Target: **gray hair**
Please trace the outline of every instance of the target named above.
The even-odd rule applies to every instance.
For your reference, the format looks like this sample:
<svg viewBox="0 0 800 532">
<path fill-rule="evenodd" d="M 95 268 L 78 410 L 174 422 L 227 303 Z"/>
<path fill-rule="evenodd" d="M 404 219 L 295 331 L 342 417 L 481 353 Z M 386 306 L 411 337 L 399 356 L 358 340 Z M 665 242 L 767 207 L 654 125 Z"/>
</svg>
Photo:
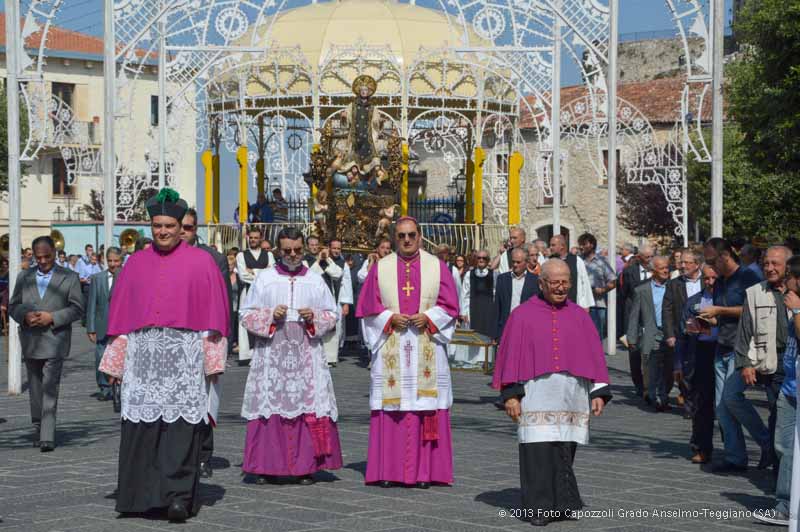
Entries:
<svg viewBox="0 0 800 532">
<path fill-rule="evenodd" d="M 651 271 L 655 266 L 656 261 L 663 261 L 668 264 L 670 260 L 669 257 L 662 255 L 657 255 L 652 257 L 650 261 L 650 265 Z"/>
<path fill-rule="evenodd" d="M 785 255 L 785 260 L 787 261 L 794 255 L 791 249 L 785 246 L 781 245 L 776 245 L 768 248 L 767 253 L 771 251 L 782 251 Z"/>
<path fill-rule="evenodd" d="M 636 250 L 636 246 L 634 244 L 627 242 L 622 245 L 622 249 L 630 251 L 632 253 Z"/>
<path fill-rule="evenodd" d="M 509 236 L 512 232 L 516 231 L 521 232 L 524 239 L 527 238 L 526 232 L 524 228 L 518 226 L 516 227 L 512 227 L 509 231 Z"/>
<path fill-rule="evenodd" d="M 529 251 L 523 246 L 519 247 L 516 247 L 512 249 L 511 254 L 512 260 L 513 258 L 515 253 L 522 253 L 524 256 L 524 260 L 527 261 L 529 257 Z"/>
<path fill-rule="evenodd" d="M 107 258 L 112 255 L 116 255 L 122 257 L 122 252 L 120 248 L 115 246 L 112 246 L 107 249 L 105 253 L 106 257 Z"/>
</svg>

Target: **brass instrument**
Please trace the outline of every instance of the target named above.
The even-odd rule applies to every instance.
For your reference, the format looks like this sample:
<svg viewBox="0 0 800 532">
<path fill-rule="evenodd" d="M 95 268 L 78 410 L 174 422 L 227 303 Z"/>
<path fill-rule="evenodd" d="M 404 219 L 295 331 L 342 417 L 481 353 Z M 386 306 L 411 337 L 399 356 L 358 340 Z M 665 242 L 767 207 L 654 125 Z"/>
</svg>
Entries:
<svg viewBox="0 0 800 532">
<path fill-rule="evenodd" d="M 140 238 L 140 233 L 136 229 L 130 228 L 122 232 L 119 238 L 119 242 L 120 246 L 123 250 L 127 250 L 130 254 L 134 251 L 137 240 Z"/>
<path fill-rule="evenodd" d="M 59 251 L 63 250 L 65 246 L 65 239 L 62 233 L 56 229 L 51 230 L 50 237 L 54 240 L 56 250 Z"/>
</svg>

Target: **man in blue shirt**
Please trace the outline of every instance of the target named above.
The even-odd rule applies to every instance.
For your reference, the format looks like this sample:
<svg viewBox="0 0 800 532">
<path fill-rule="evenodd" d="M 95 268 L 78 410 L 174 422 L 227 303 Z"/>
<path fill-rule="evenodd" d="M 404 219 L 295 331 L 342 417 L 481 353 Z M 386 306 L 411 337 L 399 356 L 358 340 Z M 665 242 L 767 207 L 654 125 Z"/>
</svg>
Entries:
<svg viewBox="0 0 800 532">
<path fill-rule="evenodd" d="M 715 359 L 715 389 L 716 415 L 724 436 L 725 462 L 714 470 L 720 472 L 743 471 L 747 469 L 747 455 L 742 427 L 744 426 L 761 448 L 762 452 L 759 468 L 766 468 L 771 462 L 771 451 L 769 431 L 751 403 L 744 395 L 745 384 L 740 372 L 736 370 L 734 348 L 747 288 L 758 283 L 759 279 L 752 270 L 741 268 L 737 262 L 730 242 L 721 238 L 712 238 L 704 244 L 704 256 L 706 263 L 712 266 L 719 276 L 714 288 L 714 305 L 704 309 L 700 315 L 704 319 L 718 321 L 718 344 Z"/>
<path fill-rule="evenodd" d="M 258 194 L 256 203 L 253 207 L 260 223 L 274 223 L 274 217 L 272 209 L 266 198 L 265 194 L 263 192 Z"/>
</svg>

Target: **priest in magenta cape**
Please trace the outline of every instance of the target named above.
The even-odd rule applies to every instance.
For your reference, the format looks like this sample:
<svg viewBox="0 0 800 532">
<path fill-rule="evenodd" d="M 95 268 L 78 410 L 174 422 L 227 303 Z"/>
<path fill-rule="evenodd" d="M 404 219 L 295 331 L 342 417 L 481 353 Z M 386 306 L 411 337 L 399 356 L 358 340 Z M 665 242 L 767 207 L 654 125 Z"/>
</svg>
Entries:
<svg viewBox="0 0 800 532">
<path fill-rule="evenodd" d="M 251 363 L 245 389 L 241 414 L 248 422 L 242 470 L 246 473 L 258 475 L 258 484 L 264 484 L 274 477 L 294 477 L 301 485 L 313 484 L 312 474 L 320 470 L 342 468 L 342 458 L 336 421 L 338 413 L 331 376 L 324 351 L 323 340 L 327 333 L 335 329 L 338 316 L 337 305 L 323 277 L 302 265 L 304 238 L 297 228 L 285 228 L 278 234 L 277 243 L 282 255 L 275 267 L 263 270 L 258 274 L 240 310 L 240 322 L 254 337 Z"/>
<path fill-rule="evenodd" d="M 550 259 L 543 265 L 539 284 L 541 293 L 516 308 L 505 326 L 494 371 L 492 387 L 501 390 L 507 413 L 518 425 L 521 488 L 523 507 L 534 525 L 545 525 L 550 521 L 568 518 L 583 506 L 572 466 L 577 444 L 588 444 L 590 412 L 599 415 L 610 398 L 609 377 L 601 341 L 589 315 L 585 310 L 568 300 L 570 284 L 570 269 L 561 259 Z"/>
<path fill-rule="evenodd" d="M 145 204 L 151 219 L 153 246 L 132 255 L 118 276 L 112 291 L 108 327 L 109 342 L 100 365 L 100 370 L 110 376 L 113 382 L 121 379 L 121 433 L 116 511 L 126 513 L 165 508 L 171 520 L 182 521 L 199 510 L 199 456 L 201 445 L 202 424 L 215 422 L 215 413 L 209 400 L 207 381 L 214 381 L 225 368 L 229 322 L 226 283 L 210 254 L 182 242 L 180 222 L 188 207 L 172 189 L 164 189 Z"/>
<path fill-rule="evenodd" d="M 356 316 L 362 319 L 364 341 L 371 353 L 370 427 L 366 477 L 366 483 L 378 483 L 385 488 L 393 484 L 412 485 L 426 489 L 431 483 L 451 484 L 453 480 L 453 465 L 449 409 L 452 405 L 451 381 L 446 348 L 454 333 L 459 306 L 454 280 L 447 267 L 436 257 L 419 249 L 421 238 L 419 226 L 413 218 L 403 217 L 395 225 L 395 240 L 397 251 L 383 258 L 373 265 L 361 290 Z"/>
</svg>

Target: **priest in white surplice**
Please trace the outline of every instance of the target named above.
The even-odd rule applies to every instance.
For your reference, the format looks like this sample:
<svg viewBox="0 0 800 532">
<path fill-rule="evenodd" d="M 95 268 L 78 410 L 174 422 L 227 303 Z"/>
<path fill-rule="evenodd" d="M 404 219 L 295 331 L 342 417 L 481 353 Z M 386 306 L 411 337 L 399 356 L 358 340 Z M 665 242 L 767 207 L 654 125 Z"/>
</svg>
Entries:
<svg viewBox="0 0 800 532">
<path fill-rule="evenodd" d="M 245 389 L 241 415 L 248 420 L 243 465 L 243 472 L 260 476 L 257 483 L 265 483 L 272 477 L 294 477 L 302 484 L 313 484 L 312 474 L 320 470 L 339 469 L 343 465 L 336 422 L 338 414 L 331 376 L 323 351 L 322 338 L 337 325 L 338 313 L 332 296 L 321 276 L 308 270 L 302 263 L 303 236 L 296 228 L 286 228 L 280 232 L 277 239 L 282 258 L 275 266 L 260 273 L 240 310 L 240 322 L 255 336 L 249 373 Z"/>
<path fill-rule="evenodd" d="M 248 230 L 248 249 L 238 253 L 236 260 L 238 274 L 244 285 L 239 301 L 244 301 L 259 272 L 275 264 L 275 259 L 271 252 L 264 252 L 261 247 L 263 238 L 261 232 L 258 228 L 252 227 Z M 250 337 L 240 320 L 238 335 L 238 360 L 242 363 L 251 359 L 250 346 Z"/>
<path fill-rule="evenodd" d="M 384 487 L 399 484 L 428 488 L 431 483 L 451 484 L 453 479 L 453 465 L 449 410 L 452 404 L 451 382 L 446 349 L 455 329 L 459 306 L 454 280 L 446 265 L 435 257 L 419 249 L 421 240 L 419 225 L 413 218 L 403 217 L 395 224 L 396 254 L 387 255 L 371 268 L 360 294 L 356 317 L 363 318 L 364 341 L 372 354 L 370 401 L 371 416 L 366 477 L 366 483 L 378 483 Z"/>
<path fill-rule="evenodd" d="M 332 293 L 340 311 L 340 318 L 337 322 L 336 328 L 327 334 L 323 340 L 327 363 L 335 367 L 338 362 L 339 350 L 343 342 L 344 323 L 347 315 L 350 311 L 350 307 L 354 302 L 350 269 L 346 264 L 342 251 L 342 241 L 332 238 L 327 249 L 323 249 L 319 255 L 312 259 L 306 259 L 306 264 L 312 272 L 320 274 Z"/>
</svg>

